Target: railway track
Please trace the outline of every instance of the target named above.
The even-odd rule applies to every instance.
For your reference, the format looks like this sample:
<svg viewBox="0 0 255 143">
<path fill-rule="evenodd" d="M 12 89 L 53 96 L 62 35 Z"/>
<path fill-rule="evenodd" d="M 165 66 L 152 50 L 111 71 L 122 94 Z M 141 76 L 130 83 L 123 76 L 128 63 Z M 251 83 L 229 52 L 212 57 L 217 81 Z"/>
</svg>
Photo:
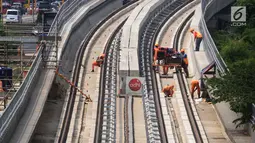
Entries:
<svg viewBox="0 0 255 143">
<path fill-rule="evenodd" d="M 189 89 L 186 87 L 185 78 L 184 74 L 183 74 L 181 69 L 176 68 L 176 73 L 178 81 L 180 87 L 181 93 L 185 107 L 188 117 L 192 130 L 196 143 L 203 143 L 203 140 L 201 136 L 200 130 L 196 121 L 193 109 L 192 110 L 192 106 L 189 100 L 191 99 L 189 98 L 188 97 L 188 93 Z M 181 49 L 181 48 L 179 45 L 180 33 L 181 35 L 182 30 L 187 22 L 190 20 L 191 16 L 195 15 L 194 14 L 194 12 L 193 12 L 189 14 L 189 15 L 185 20 L 180 26 L 177 30 L 174 39 L 173 47 L 175 47 L 177 51 Z"/>
<path fill-rule="evenodd" d="M 192 131 L 192 137 L 186 137 L 189 136 L 186 130 L 186 136 L 179 127 L 180 120 L 177 121 L 176 114 L 170 101 L 166 100 L 167 105 L 169 109 L 167 114 L 170 116 L 171 125 L 167 128 L 168 123 L 167 122 L 169 117 L 165 117 L 166 111 L 161 103 L 166 102 L 159 96 L 165 96 L 158 92 L 158 88 L 156 83 L 160 86 L 162 84 L 156 82 L 160 82 L 162 81 L 152 68 L 151 66 L 152 60 L 152 51 L 154 44 L 156 41 L 156 37 L 163 26 L 170 17 L 174 19 L 179 23 L 183 20 L 182 24 L 178 26 L 175 25 L 171 31 L 171 32 L 176 31 L 175 37 L 172 37 L 173 45 L 167 45 L 171 47 L 175 47 L 178 51 L 180 39 L 180 37 L 182 30 L 194 13 L 194 8 L 193 11 L 189 10 L 188 9 L 186 13 L 188 16 L 178 21 L 178 17 L 174 14 L 182 7 L 193 1 L 181 0 L 172 2 L 169 6 L 164 7 L 161 11 L 155 14 L 155 17 L 151 18 L 150 22 L 145 26 L 143 35 L 141 43 L 141 49 L 140 53 L 141 63 L 140 62 L 141 76 L 145 76 L 146 80 L 144 90 L 145 95 L 144 98 L 145 109 L 146 107 L 146 99 L 147 101 L 147 106 L 155 106 L 154 112 L 152 108 L 151 114 L 155 113 L 156 110 L 158 122 L 158 126 L 160 133 L 161 141 L 164 142 L 180 142 L 187 142 L 194 140 L 197 142 L 203 142 L 200 132 L 201 129 L 199 129 L 195 118 L 191 104 L 188 99 L 187 95 L 188 95 L 186 84 L 183 78 L 182 72 L 180 69 L 176 69 L 176 73 L 178 78 L 178 83 L 182 93 L 183 101 L 189 120 Z M 160 43 L 168 43 L 168 41 L 171 41 L 171 37 L 166 37 L 168 38 Z M 148 135 L 149 137 L 155 134 L 155 132 L 151 132 L 150 133 L 148 129 Z M 150 122 L 147 118 L 147 128 L 150 128 L 148 122 Z M 147 108 L 147 112 L 150 112 L 149 108 Z M 152 104 L 154 100 L 154 105 Z"/>
<path fill-rule="evenodd" d="M 117 97 L 116 99 L 117 89 L 117 74 L 119 55 L 119 49 L 121 32 L 121 28 L 129 14 L 131 10 L 124 14 L 108 25 L 104 27 L 102 26 L 110 17 L 107 18 L 96 27 L 85 40 L 78 52 L 73 83 L 77 84 L 79 80 L 80 71 L 82 67 L 85 67 L 82 81 L 84 89 L 87 89 L 86 94 L 89 95 L 92 100 L 96 100 L 96 102 L 85 105 L 84 110 L 82 124 L 79 134 L 79 142 L 115 142 L 117 138 L 116 133 L 116 107 Z M 151 65 L 152 50 L 157 36 L 164 23 L 180 9 L 192 1 L 182 0 L 178 0 L 162 7 L 154 15 L 150 17 L 149 22 L 144 27 L 140 43 L 139 55 L 140 75 L 145 78 L 146 81 L 143 88 L 144 93 L 142 102 L 144 110 L 144 118 L 146 125 L 146 134 L 147 142 L 184 142 L 181 137 L 174 112 L 170 114 L 172 119 L 171 126 L 171 134 L 165 129 L 166 122 L 163 114 L 160 95 L 158 91 L 156 74 Z M 135 141 L 134 133 L 132 132 L 134 129 L 133 97 L 126 96 L 124 103 L 124 110 L 121 109 L 124 115 L 124 129 L 123 134 L 125 142 L 131 142 Z M 191 108 L 188 99 L 184 97 L 187 95 L 187 91 L 181 71 L 177 70 L 177 74 L 188 115 L 196 142 L 203 142 L 201 138 L 200 132 L 194 119 L 194 115 Z M 76 90 L 72 88 L 70 93 L 70 97 L 65 115 L 64 123 L 61 131 L 59 143 L 67 140 L 68 133 L 76 94 Z M 101 71 L 95 71 L 95 73 L 91 73 L 90 67 L 92 62 L 103 50 L 106 54 L 106 56 Z M 101 34 L 98 34 L 96 40 L 92 41 L 95 43 L 89 43 L 89 41 L 100 27 L 104 29 Z M 97 89 L 97 85 L 89 85 L 88 83 L 93 80 L 99 81 L 99 89 Z M 178 36 L 176 36 L 174 41 L 176 49 L 178 41 Z M 84 55 L 86 56 L 84 65 L 83 63 Z M 96 119 L 95 126 L 92 125 Z M 178 29 L 176 33 L 180 32 Z M 174 139 L 171 141 L 168 139 Z"/>
<path fill-rule="evenodd" d="M 147 123 L 146 121 L 147 129 L 147 138 L 151 141 L 158 140 L 156 141 L 167 142 L 171 138 L 175 138 L 174 141 L 177 142 L 176 137 L 170 134 L 168 134 L 165 128 L 165 124 L 162 111 L 159 94 L 157 88 L 156 81 L 156 77 L 151 65 L 152 61 L 151 56 L 152 58 L 152 51 L 156 38 L 157 34 L 158 34 L 163 23 L 188 2 L 184 0 L 180 0 L 178 1 L 173 1 L 170 5 L 166 5 L 153 16 L 145 26 L 144 31 L 142 35 L 142 39 L 140 43 L 140 57 L 139 55 L 140 61 L 140 75 L 145 78 L 146 82 L 144 86 L 144 105 L 147 115 Z"/>
<path fill-rule="evenodd" d="M 114 128 L 115 116 L 115 112 L 114 111 L 116 99 L 114 97 L 117 95 L 111 95 L 116 89 L 116 83 L 114 83 L 117 77 L 113 75 L 116 74 L 117 67 L 113 67 L 116 62 L 116 56 L 118 51 L 115 47 L 119 45 L 118 39 L 115 39 L 116 34 L 119 35 L 122 33 L 117 33 L 132 10 L 132 7 L 135 7 L 137 1 L 132 1 L 132 2 L 112 13 L 103 20 L 96 26 L 92 29 L 81 45 L 77 54 L 73 77 L 73 81 L 72 82 L 76 85 L 80 84 L 80 86 L 84 93 L 91 98 L 93 102 L 89 102 L 86 104 L 82 104 L 76 105 L 75 100 L 80 97 L 77 93 L 74 87 L 71 88 L 67 106 L 62 127 L 60 131 L 60 136 L 57 142 L 64 142 L 71 139 L 66 138 L 69 135 L 73 136 L 74 132 L 76 137 L 72 137 L 71 141 L 86 142 L 92 142 L 95 138 L 95 142 L 99 142 L 102 140 L 111 140 L 115 139 L 114 132 L 110 132 L 105 129 L 105 124 L 110 124 L 110 128 Z M 106 54 L 105 60 L 108 65 L 102 66 L 101 71 L 95 66 L 95 72 L 91 72 L 91 66 L 93 61 L 103 52 L 107 53 Z M 73 118 L 73 113 L 76 113 L 77 122 L 70 119 Z M 104 73 L 108 75 L 102 75 L 100 79 L 100 73 Z M 101 86 L 97 85 L 100 80 Z M 79 108 L 82 111 L 75 111 Z M 107 107 L 112 106 L 109 108 Z"/>
</svg>

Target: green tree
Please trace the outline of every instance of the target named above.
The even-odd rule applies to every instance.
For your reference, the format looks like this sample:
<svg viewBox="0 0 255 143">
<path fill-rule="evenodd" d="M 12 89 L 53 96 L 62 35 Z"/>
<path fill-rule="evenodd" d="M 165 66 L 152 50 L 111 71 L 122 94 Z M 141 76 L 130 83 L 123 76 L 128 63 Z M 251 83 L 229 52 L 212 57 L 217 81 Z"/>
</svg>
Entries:
<svg viewBox="0 0 255 143">
<path fill-rule="evenodd" d="M 232 40 L 228 39 L 223 45 L 221 52 L 221 54 L 224 58 L 225 62 L 227 62 L 227 64 L 231 64 L 237 62 L 241 60 L 244 60 L 250 57 L 250 50 L 247 48 L 249 44 L 245 42 L 242 40 Z"/>
<path fill-rule="evenodd" d="M 230 105 L 231 110 L 237 113 L 241 113 L 242 115 L 241 117 L 233 121 L 233 122 L 237 124 L 237 127 L 250 121 L 252 113 L 252 103 L 255 103 L 255 83 L 254 85 L 255 77 L 255 59 L 251 57 L 251 59 L 244 60 L 236 62 L 229 67 L 229 68 L 231 72 L 225 75 L 220 78 L 212 78 L 208 80 L 208 82 L 212 88 L 211 87 L 214 97 L 215 95 L 214 103 L 218 103 L 224 101 L 229 103 Z"/>
<path fill-rule="evenodd" d="M 214 96 L 213 103 L 218 103 L 224 101 L 229 103 L 231 110 L 237 113 L 241 113 L 241 117 L 233 121 L 239 127 L 240 125 L 248 123 L 250 121 L 252 113 L 252 103 L 255 103 L 255 83 L 254 85 L 255 77 L 255 28 L 255 0 L 237 0 L 236 5 L 240 6 L 241 5 L 246 6 L 247 18 L 247 26 L 241 27 L 233 27 L 230 25 L 224 28 L 223 27 L 224 31 L 220 31 L 214 32 L 213 37 L 216 44 L 219 50 L 221 55 L 226 62 L 228 66 L 230 72 L 223 76 L 219 78 L 213 78 L 208 80 L 208 82 L 211 87 Z M 252 128 L 255 129 L 255 126 Z"/>
</svg>

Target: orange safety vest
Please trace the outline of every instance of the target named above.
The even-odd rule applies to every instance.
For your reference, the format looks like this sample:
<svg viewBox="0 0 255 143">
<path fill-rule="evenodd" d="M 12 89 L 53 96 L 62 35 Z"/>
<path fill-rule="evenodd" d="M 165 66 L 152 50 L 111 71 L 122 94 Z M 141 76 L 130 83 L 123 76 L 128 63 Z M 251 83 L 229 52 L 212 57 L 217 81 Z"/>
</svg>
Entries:
<svg viewBox="0 0 255 143">
<path fill-rule="evenodd" d="M 183 60 L 186 65 L 188 65 L 188 61 L 187 54 L 184 54 L 183 56 Z"/>
<path fill-rule="evenodd" d="M 195 31 L 194 33 L 194 37 L 197 38 L 202 38 L 202 34 L 199 32 Z"/>
<path fill-rule="evenodd" d="M 173 85 L 171 86 L 165 86 L 162 91 L 163 92 L 168 92 L 172 90 L 173 90 L 174 86 Z"/>
<path fill-rule="evenodd" d="M 157 56 L 158 54 L 159 48 L 154 48 L 154 60 L 157 60 Z"/>
<path fill-rule="evenodd" d="M 192 80 L 191 83 L 191 87 L 194 91 L 195 87 L 199 88 L 199 81 L 197 80 Z"/>
</svg>

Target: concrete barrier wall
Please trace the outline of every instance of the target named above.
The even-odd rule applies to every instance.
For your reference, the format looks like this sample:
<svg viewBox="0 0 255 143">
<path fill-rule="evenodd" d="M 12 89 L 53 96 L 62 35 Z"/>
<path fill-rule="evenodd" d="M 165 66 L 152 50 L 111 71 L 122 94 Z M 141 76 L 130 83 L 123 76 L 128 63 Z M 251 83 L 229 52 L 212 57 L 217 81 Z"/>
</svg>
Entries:
<svg viewBox="0 0 255 143">
<path fill-rule="evenodd" d="M 139 46 L 138 44 L 142 27 L 147 21 L 146 21 L 149 16 L 150 16 L 152 11 L 164 1 L 160 0 L 145 0 L 142 2 L 134 9 L 124 25 L 122 34 L 120 47 L 121 51 L 120 52 L 119 75 L 120 83 L 121 87 L 120 88 L 123 94 L 124 92 L 125 94 L 125 86 L 126 86 L 125 82 L 126 76 L 139 76 L 139 59 L 138 52 Z"/>
<path fill-rule="evenodd" d="M 144 6 L 150 2 L 152 1 L 150 0 L 145 0 L 139 4 L 132 12 L 127 20 L 123 26 L 123 30 L 121 38 L 120 49 L 121 49 L 120 54 L 119 75 L 120 74 L 121 76 L 125 76 L 129 75 L 129 69 L 130 65 L 129 58 L 130 45 L 131 29 L 132 25 Z"/>
<path fill-rule="evenodd" d="M 206 22 L 210 19 L 211 19 L 211 17 L 220 11 L 227 6 L 236 1 L 234 0 L 213 0 L 207 7 L 205 10 L 206 10 L 205 15 L 204 13 L 204 18 Z"/>
<path fill-rule="evenodd" d="M 70 72 L 73 68 L 73 66 L 75 58 L 76 53 L 82 41 L 89 32 L 100 20 L 104 18 L 113 11 L 122 6 L 122 4 L 120 0 L 113 0 L 97 7 L 95 7 L 93 11 L 86 14 L 80 21 L 75 24 L 65 45 L 61 55 L 61 67 L 59 68 L 59 72 L 64 75 L 68 78 L 70 78 L 71 74 L 71 72 Z"/>
<path fill-rule="evenodd" d="M 139 76 L 139 57 L 138 59 L 139 43 L 140 33 L 143 31 L 142 27 L 146 22 L 147 24 L 147 20 L 151 12 L 164 2 L 165 1 L 159 0 L 154 0 L 150 2 L 142 9 L 142 10 L 137 17 L 134 22 L 131 29 L 130 46 L 131 51 L 129 51 L 129 59 L 130 63 L 131 63 L 129 68 L 130 72 L 130 76 Z"/>
<path fill-rule="evenodd" d="M 121 77 L 124 77 L 128 75 L 131 76 L 139 76 L 139 71 L 138 50 L 139 46 L 138 44 L 140 36 L 140 30 L 146 21 L 146 20 L 152 11 L 164 1 L 158 0 L 146 0 L 139 4 L 140 5 L 135 8 L 126 22 L 123 27 L 123 31 L 121 39 L 121 50 L 120 54 L 121 58 L 120 62 L 120 66 L 119 72 Z"/>
</svg>

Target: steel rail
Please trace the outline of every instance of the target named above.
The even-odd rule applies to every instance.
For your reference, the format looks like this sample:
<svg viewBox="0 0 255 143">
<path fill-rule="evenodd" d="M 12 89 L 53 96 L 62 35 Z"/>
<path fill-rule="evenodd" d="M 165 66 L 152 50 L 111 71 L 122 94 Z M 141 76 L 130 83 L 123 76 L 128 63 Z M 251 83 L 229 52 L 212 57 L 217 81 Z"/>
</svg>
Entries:
<svg viewBox="0 0 255 143">
<path fill-rule="evenodd" d="M 154 130 L 158 130 L 156 129 L 157 127 L 160 134 L 160 138 L 161 142 L 168 142 L 167 137 L 166 131 L 165 130 L 163 117 L 161 107 L 160 99 L 156 83 L 156 77 L 151 65 L 152 50 L 157 36 L 163 26 L 163 25 L 168 19 L 170 17 L 182 7 L 188 3 L 190 1 L 184 0 L 180 0 L 178 1 L 174 1 L 167 5 L 166 6 L 164 2 L 154 16 L 150 17 L 151 18 L 149 23 L 145 26 L 142 38 L 142 40 L 140 43 L 141 48 L 140 49 L 140 54 L 139 56 L 140 60 L 139 66 L 140 64 L 140 72 L 141 76 L 145 76 L 146 82 L 144 86 L 144 104 L 147 116 L 149 116 L 146 121 L 147 127 L 147 131 L 148 140 L 154 140 L 155 136 L 155 132 L 151 132 L 151 130 L 148 130 L 149 128 L 153 128 L 154 126 Z M 156 116 L 156 121 L 155 118 L 155 114 Z"/>
<path fill-rule="evenodd" d="M 108 40 L 104 52 L 106 54 L 103 65 L 101 69 L 102 73 L 100 77 L 100 86 L 102 90 L 100 90 L 100 94 L 101 100 L 98 105 L 101 107 L 97 109 L 100 110 L 100 111 L 97 118 L 99 123 L 96 129 L 97 134 L 98 136 L 94 138 L 95 142 L 107 142 L 111 141 L 115 142 L 116 140 L 116 105 L 117 87 L 116 89 L 117 81 L 117 62 L 119 57 L 118 56 L 119 49 L 118 48 L 120 45 L 120 38 L 121 32 L 120 30 L 124 24 L 127 19 L 126 19 L 121 23 L 120 23 L 111 36 Z"/>
<path fill-rule="evenodd" d="M 188 96 L 187 88 L 185 84 L 184 79 L 182 72 L 182 70 L 178 68 L 176 68 L 177 77 L 180 87 L 180 88 L 182 95 L 186 111 L 190 122 L 194 137 L 196 141 L 196 143 L 203 143 L 203 140 L 201 136 L 200 131 L 198 126 L 192 109 L 191 104 L 189 100 L 187 94 Z M 175 35 L 174 40 L 173 47 L 177 48 L 176 49 L 176 51 L 178 51 L 180 40 L 179 42 L 180 36 L 185 26 L 194 14 L 195 11 L 189 14 L 189 15 L 184 21 L 178 28 Z"/>
<path fill-rule="evenodd" d="M 104 91 L 105 85 L 105 77 L 102 75 L 105 75 L 107 66 L 105 65 L 103 65 L 100 73 L 104 73 L 100 76 L 100 87 L 98 100 L 97 113 L 96 123 L 95 132 L 94 142 L 96 143 L 101 142 L 102 138 L 102 128 L 103 118 L 104 104 L 104 99 L 105 95 Z M 112 13 L 101 22 L 103 24 L 113 16 L 124 9 L 138 1 L 139 0 L 135 0 L 128 3 L 119 9 L 118 9 Z M 126 20 L 123 21 L 117 28 L 111 36 L 109 40 L 107 41 L 105 51 L 106 53 L 106 51 L 112 42 L 115 37 L 115 36 L 119 30 L 124 24 L 124 23 Z M 108 57 L 108 55 L 107 54 L 104 61 L 107 61 Z M 106 64 L 105 62 L 104 64 Z"/>
<path fill-rule="evenodd" d="M 74 76 L 73 74 L 72 84 L 73 82 L 76 87 L 77 85 L 79 80 L 79 76 L 80 70 L 82 63 L 83 55 L 88 44 L 90 40 L 99 28 L 108 20 L 114 15 L 128 6 L 138 1 L 136 0 L 135 0 L 120 8 L 114 11 L 110 14 L 104 19 L 100 22 L 93 28 L 90 31 L 84 39 L 83 43 L 82 43 L 77 52 L 77 55 L 75 61 Z M 60 135 L 59 139 L 59 143 L 67 142 L 66 141 L 68 132 L 72 114 L 73 110 L 74 103 L 75 101 L 76 89 L 72 86 L 70 90 L 69 98 L 68 101 L 67 106 L 64 117 L 63 126 L 62 126 Z M 100 99 L 100 96 L 99 97 Z"/>
<path fill-rule="evenodd" d="M 128 133 L 129 129 L 129 125 L 130 126 L 128 121 L 126 119 L 130 118 L 129 117 L 129 113 L 128 102 L 130 97 L 127 95 L 125 97 L 125 101 L 124 105 L 125 103 L 124 110 L 124 129 L 125 143 L 128 143 L 129 141 L 129 131 Z"/>
</svg>

